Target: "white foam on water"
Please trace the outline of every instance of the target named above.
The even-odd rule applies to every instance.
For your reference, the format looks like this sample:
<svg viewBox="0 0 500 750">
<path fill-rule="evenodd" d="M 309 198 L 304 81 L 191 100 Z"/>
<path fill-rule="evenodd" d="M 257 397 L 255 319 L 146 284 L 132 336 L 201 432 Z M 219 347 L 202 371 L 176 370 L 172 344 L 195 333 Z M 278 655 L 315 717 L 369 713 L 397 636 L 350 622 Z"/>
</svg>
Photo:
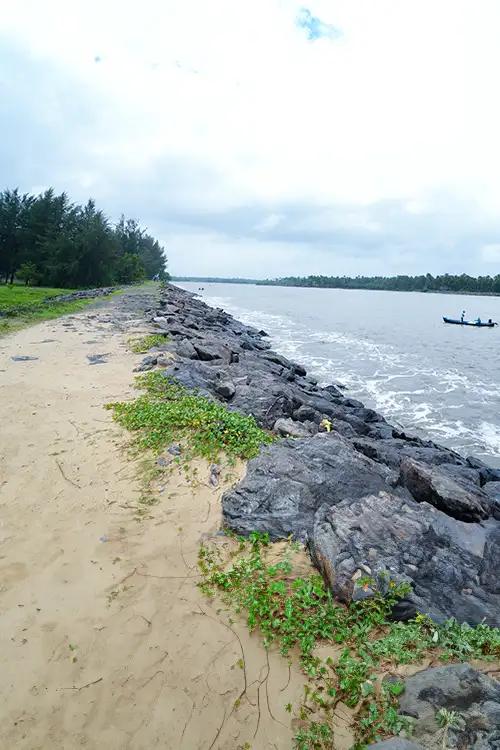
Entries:
<svg viewBox="0 0 500 750">
<path fill-rule="evenodd" d="M 487 459 L 500 458 L 500 425 L 481 419 L 480 413 L 499 397 L 497 384 L 480 377 L 473 377 L 454 368 L 440 369 L 426 364 L 416 353 L 396 351 L 395 347 L 336 331 L 312 331 L 300 323 L 285 316 L 239 307 L 226 298 L 209 296 L 204 298 L 207 304 L 222 308 L 246 324 L 266 330 L 275 349 L 286 357 L 300 362 L 323 385 L 339 382 L 347 387 L 349 395 L 360 398 L 366 405 L 379 411 L 390 421 L 401 427 L 442 443 L 464 454 L 474 453 Z M 450 410 L 459 416 L 466 406 L 469 412 L 466 424 L 461 418 L 451 418 Z"/>
</svg>

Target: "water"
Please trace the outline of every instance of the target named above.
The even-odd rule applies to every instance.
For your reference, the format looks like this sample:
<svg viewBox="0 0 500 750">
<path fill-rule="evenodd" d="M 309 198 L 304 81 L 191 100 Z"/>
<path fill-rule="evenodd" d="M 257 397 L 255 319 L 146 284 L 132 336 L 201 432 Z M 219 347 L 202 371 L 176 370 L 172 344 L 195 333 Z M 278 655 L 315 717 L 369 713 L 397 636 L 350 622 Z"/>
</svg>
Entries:
<svg viewBox="0 0 500 750">
<path fill-rule="evenodd" d="M 442 314 L 458 317 L 465 308 L 467 317 L 500 320 L 500 298 L 432 294 L 254 286 L 250 285 L 204 283 L 201 297 L 210 305 L 223 308 L 243 322 L 266 330 L 270 335 L 274 349 L 304 365 L 323 384 L 339 382 L 347 386 L 349 394 L 382 413 L 389 421 L 423 437 L 430 438 L 465 455 L 473 454 L 495 466 L 500 466 L 500 409 L 499 366 L 500 328 L 480 329 L 447 325 L 442 322 Z M 200 283 L 178 283 L 182 288 L 198 292 Z"/>
</svg>

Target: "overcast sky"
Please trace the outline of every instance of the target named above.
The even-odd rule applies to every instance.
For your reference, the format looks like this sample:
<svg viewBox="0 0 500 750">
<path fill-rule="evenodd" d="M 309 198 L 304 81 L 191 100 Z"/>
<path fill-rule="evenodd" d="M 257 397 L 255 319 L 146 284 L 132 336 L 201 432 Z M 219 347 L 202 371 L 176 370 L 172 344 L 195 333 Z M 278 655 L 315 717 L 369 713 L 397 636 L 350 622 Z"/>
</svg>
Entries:
<svg viewBox="0 0 500 750">
<path fill-rule="evenodd" d="M 439 272 L 500 273 L 500 0 L 215 0 L 44 0 L 1 2 L 0 21 L 0 185 L 35 193 L 51 185 L 81 202 L 92 196 L 114 221 L 122 212 L 138 218 L 166 247 L 172 274 L 268 277 L 290 274 L 376 274 Z"/>
</svg>

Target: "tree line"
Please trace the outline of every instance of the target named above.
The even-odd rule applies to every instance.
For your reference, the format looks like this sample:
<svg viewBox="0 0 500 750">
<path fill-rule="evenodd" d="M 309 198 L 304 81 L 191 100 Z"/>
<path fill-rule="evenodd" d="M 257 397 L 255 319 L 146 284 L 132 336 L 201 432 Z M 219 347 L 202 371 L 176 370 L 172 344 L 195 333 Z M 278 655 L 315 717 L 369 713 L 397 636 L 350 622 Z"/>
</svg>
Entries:
<svg viewBox="0 0 500 750">
<path fill-rule="evenodd" d="M 434 276 L 429 273 L 425 275 L 413 276 L 401 275 L 389 277 L 377 276 L 370 277 L 364 276 L 350 277 L 316 276 L 298 277 L 294 276 L 254 282 L 260 284 L 288 286 L 351 289 L 359 289 L 401 291 L 473 293 L 484 294 L 500 294 L 500 275 L 472 277 L 466 274 L 454 275 L 447 274 Z"/>
<path fill-rule="evenodd" d="M 135 219 L 126 219 L 123 215 L 117 224 L 113 225 L 104 213 L 96 208 L 95 202 L 91 199 L 83 206 L 71 203 L 66 193 L 58 194 L 51 188 L 37 195 L 21 194 L 17 189 L 0 192 L 0 279 L 12 284 L 17 278 L 27 284 L 57 287 L 93 287 L 136 282 L 149 278 L 168 279 L 164 250 L 157 240 L 146 232 Z"/>
</svg>

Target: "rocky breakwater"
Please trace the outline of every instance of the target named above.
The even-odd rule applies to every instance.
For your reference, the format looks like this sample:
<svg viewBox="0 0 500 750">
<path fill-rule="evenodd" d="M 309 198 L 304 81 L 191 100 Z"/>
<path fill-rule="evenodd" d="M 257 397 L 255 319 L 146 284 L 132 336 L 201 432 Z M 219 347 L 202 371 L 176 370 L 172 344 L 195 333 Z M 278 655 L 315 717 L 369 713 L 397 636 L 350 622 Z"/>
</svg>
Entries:
<svg viewBox="0 0 500 750">
<path fill-rule="evenodd" d="M 368 575 L 382 592 L 390 581 L 410 583 L 411 593 L 398 605 L 395 615 L 401 619 L 412 618 L 418 610 L 439 621 L 452 617 L 474 624 L 483 621 L 500 626 L 500 472 L 471 457 L 464 457 L 435 443 L 412 436 L 388 424 L 383 417 L 333 385 L 322 387 L 301 366 L 272 351 L 267 334 L 240 323 L 222 310 L 210 308 L 194 295 L 168 285 L 152 318 L 159 329 L 168 333 L 175 362 L 164 370 L 166 375 L 245 414 L 252 414 L 260 425 L 282 437 L 249 462 L 246 477 L 223 497 L 224 522 L 237 533 L 268 532 L 273 540 L 291 535 L 307 544 L 313 560 L 338 599 L 347 602 L 371 595 L 371 589 L 357 583 Z"/>
</svg>

